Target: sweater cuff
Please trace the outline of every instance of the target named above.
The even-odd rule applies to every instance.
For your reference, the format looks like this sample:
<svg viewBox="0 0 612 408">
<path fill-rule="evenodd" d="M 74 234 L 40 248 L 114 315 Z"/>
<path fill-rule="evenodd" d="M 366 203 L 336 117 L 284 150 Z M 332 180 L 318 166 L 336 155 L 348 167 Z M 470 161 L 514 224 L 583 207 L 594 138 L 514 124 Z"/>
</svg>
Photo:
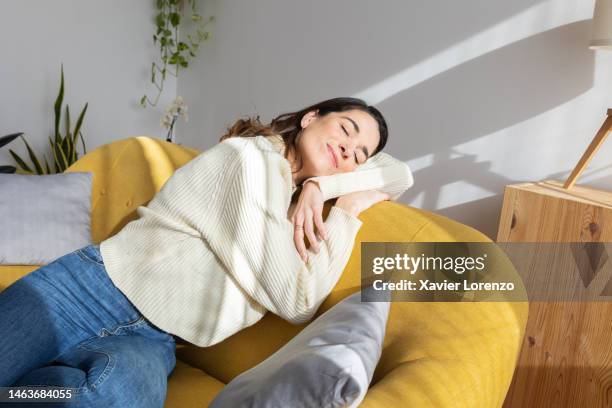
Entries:
<svg viewBox="0 0 612 408">
<path fill-rule="evenodd" d="M 305 180 L 302 184 L 304 186 L 308 181 L 315 182 L 318 186 L 322 194 L 323 202 L 339 196 L 338 191 L 338 182 L 337 178 L 328 176 L 314 176 L 316 177 L 311 177 Z"/>
<path fill-rule="evenodd" d="M 355 233 L 359 230 L 363 223 L 361 220 L 341 208 L 336 206 L 332 206 L 329 213 L 328 218 L 331 223 L 335 224 L 334 227 L 340 227 L 338 228 L 348 229 Z"/>
</svg>

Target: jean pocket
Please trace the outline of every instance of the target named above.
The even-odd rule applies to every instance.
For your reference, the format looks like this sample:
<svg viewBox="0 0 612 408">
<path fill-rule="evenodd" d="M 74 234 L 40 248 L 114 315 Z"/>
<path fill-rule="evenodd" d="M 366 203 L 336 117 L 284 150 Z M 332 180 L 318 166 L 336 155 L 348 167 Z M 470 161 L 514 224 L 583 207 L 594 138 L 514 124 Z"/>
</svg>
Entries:
<svg viewBox="0 0 612 408">
<path fill-rule="evenodd" d="M 95 263 L 99 265 L 104 265 L 102 257 L 100 253 L 97 245 L 91 244 L 87 246 L 76 251 L 78 255 L 85 260 Z"/>
<path fill-rule="evenodd" d="M 126 323 L 120 324 L 114 327 L 110 330 L 106 328 L 102 329 L 100 337 L 108 336 L 111 335 L 115 335 L 126 334 L 131 331 L 143 326 L 147 323 L 145 317 L 141 315 L 136 319 Z"/>
</svg>

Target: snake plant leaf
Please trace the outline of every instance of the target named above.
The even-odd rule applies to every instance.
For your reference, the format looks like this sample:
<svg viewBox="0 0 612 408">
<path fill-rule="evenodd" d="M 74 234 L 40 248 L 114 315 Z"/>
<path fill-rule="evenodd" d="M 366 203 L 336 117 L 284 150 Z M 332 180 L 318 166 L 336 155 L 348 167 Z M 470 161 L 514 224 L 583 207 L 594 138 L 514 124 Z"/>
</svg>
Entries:
<svg viewBox="0 0 612 408">
<path fill-rule="evenodd" d="M 71 164 L 70 163 L 70 148 L 69 144 L 71 140 L 68 136 L 63 136 L 60 145 L 60 149 L 64 154 L 67 160 L 67 165 Z"/>
<path fill-rule="evenodd" d="M 77 134 L 79 134 L 83 121 L 85 115 L 88 107 L 88 103 L 86 103 L 79 116 L 75 125 L 74 134 L 74 142 L 76 143 Z"/>
<path fill-rule="evenodd" d="M 87 154 L 87 153 L 86 149 L 85 144 L 82 133 L 80 132 L 79 132 L 81 139 L 83 148 L 83 152 L 85 152 L 82 154 Z"/>
<path fill-rule="evenodd" d="M 24 134 L 21 131 L 20 133 L 16 133 L 0 137 L 0 147 L 1 147 L 8 144 L 18 137 Z"/>
<path fill-rule="evenodd" d="M 65 154 L 63 150 L 58 146 L 57 148 L 58 154 L 59 159 L 60 157 L 60 172 L 63 172 L 69 166 L 68 161 Z"/>
<path fill-rule="evenodd" d="M 61 172 L 59 170 L 59 162 L 56 151 L 55 147 L 52 140 L 50 136 L 49 137 L 49 141 L 50 145 L 54 160 L 54 164 L 55 172 L 57 173 Z"/>
<path fill-rule="evenodd" d="M 34 175 L 35 174 L 31 171 L 29 171 L 19 168 L 16 171 L 17 174 L 32 175 Z"/>
<path fill-rule="evenodd" d="M 7 165 L 2 165 L 4 166 L 0 166 L 0 174 L 11 174 L 15 173 L 16 169 L 16 167 Z"/>
<path fill-rule="evenodd" d="M 46 156 L 44 156 L 45 168 L 46 173 L 44 174 L 51 174 L 50 166 L 49 166 Z"/>
<path fill-rule="evenodd" d="M 68 136 L 70 135 L 65 135 L 62 139 L 60 146 L 60 148 L 64 153 L 67 159 L 67 164 L 70 165 L 71 163 L 70 159 L 72 155 L 71 151 L 71 147 L 72 139 Z"/>
<path fill-rule="evenodd" d="M 65 140 L 65 142 L 67 146 L 66 152 L 66 156 L 68 160 L 68 164 L 71 165 L 75 160 L 74 161 L 75 149 L 76 151 L 75 146 L 72 138 L 70 135 L 66 135 Z"/>
<path fill-rule="evenodd" d="M 22 139 L 26 145 L 27 150 L 30 158 L 36 169 L 37 174 L 44 174 L 43 169 L 35 153 L 25 138 L 22 137 Z"/>
<path fill-rule="evenodd" d="M 60 89 L 54 105 L 55 117 L 55 135 L 56 143 L 59 143 L 59 128 L 61 113 L 61 108 L 63 100 L 64 92 L 64 81 L 63 64 L 62 62 L 61 71 L 61 78 Z"/>
<path fill-rule="evenodd" d="M 70 135 L 71 129 L 70 117 L 70 113 L 68 103 L 66 106 L 66 118 L 65 122 L 66 126 L 66 130 L 65 132 L 67 137 L 71 136 Z"/>
<path fill-rule="evenodd" d="M 32 171 L 28 165 L 11 149 L 9 149 L 10 154 L 12 155 L 14 159 L 22 169 L 27 171 L 32 172 Z"/>
</svg>

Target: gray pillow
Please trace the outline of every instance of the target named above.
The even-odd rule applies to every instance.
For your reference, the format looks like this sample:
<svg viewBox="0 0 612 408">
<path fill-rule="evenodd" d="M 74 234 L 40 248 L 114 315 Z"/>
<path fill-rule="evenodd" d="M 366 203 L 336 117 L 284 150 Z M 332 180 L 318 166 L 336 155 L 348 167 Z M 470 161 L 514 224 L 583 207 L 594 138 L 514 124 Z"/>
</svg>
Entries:
<svg viewBox="0 0 612 408">
<path fill-rule="evenodd" d="M 316 319 L 274 354 L 256 366 L 235 377 L 216 397 L 209 406 L 210 408 L 243 407 L 258 408 L 297 407 L 357 407 L 365 396 L 380 356 L 390 306 L 390 302 L 361 302 L 361 292 L 357 292 L 337 304 Z M 362 291 L 373 291 L 372 286 Z"/>
<path fill-rule="evenodd" d="M 27 265 L 39 265 L 46 264 L 66 254 L 92 243 L 90 226 L 91 212 L 91 196 L 93 172 L 69 172 L 46 175 L 0 174 L 0 264 Z"/>
</svg>

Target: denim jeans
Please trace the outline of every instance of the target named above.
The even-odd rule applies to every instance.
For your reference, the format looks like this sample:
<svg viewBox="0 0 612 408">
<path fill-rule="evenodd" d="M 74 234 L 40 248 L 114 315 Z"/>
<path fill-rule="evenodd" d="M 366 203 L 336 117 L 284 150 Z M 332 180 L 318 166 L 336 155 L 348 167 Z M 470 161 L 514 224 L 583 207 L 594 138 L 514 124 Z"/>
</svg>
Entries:
<svg viewBox="0 0 612 408">
<path fill-rule="evenodd" d="M 105 269 L 98 245 L 89 245 L 54 260 L 22 277 L 0 293 L 0 386 L 23 386 L 46 385 L 75 388 L 74 399 L 63 403 L 49 402 L 31 405 L 27 403 L 0 403 L 0 406 L 22 407 L 27 406 L 56 407 L 163 407 L 167 390 L 167 378 L 175 367 L 175 342 L 173 336 L 150 323 L 111 281 Z"/>
</svg>

